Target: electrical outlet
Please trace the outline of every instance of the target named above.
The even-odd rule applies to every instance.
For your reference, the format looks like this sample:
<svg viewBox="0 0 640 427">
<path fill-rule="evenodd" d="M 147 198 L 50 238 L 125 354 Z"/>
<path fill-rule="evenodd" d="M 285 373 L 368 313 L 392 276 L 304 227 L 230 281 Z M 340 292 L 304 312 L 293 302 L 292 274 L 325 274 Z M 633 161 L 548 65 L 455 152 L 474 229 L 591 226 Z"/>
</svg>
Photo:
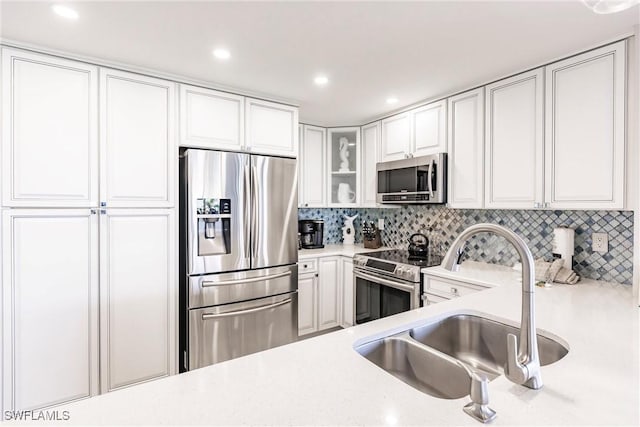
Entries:
<svg viewBox="0 0 640 427">
<path fill-rule="evenodd" d="M 384 218 L 379 218 L 378 221 L 378 229 L 380 230 L 384 230 Z"/>
<path fill-rule="evenodd" d="M 608 233 L 592 233 L 592 250 L 595 252 L 604 253 L 608 252 Z"/>
</svg>

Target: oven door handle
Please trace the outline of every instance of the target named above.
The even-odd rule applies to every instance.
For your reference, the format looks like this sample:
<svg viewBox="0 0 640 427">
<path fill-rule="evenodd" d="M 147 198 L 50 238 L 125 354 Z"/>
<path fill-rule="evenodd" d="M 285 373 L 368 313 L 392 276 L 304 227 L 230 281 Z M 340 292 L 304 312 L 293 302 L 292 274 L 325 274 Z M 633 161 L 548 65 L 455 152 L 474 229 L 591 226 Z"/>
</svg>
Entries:
<svg viewBox="0 0 640 427">
<path fill-rule="evenodd" d="M 273 304 L 269 304 L 250 309 L 235 311 L 224 313 L 216 314 L 208 313 L 202 314 L 202 320 L 206 320 L 210 319 L 219 318 L 231 317 L 253 313 L 279 307 L 280 306 L 288 304 L 292 302 L 292 297 L 287 299 Z"/>
<path fill-rule="evenodd" d="M 390 280 L 376 276 L 370 275 L 359 271 L 354 273 L 355 278 L 361 278 L 373 282 L 385 285 L 397 289 L 408 292 L 415 292 L 416 290 L 415 286 L 406 284 L 400 283 Z"/>
<path fill-rule="evenodd" d="M 225 281 L 216 282 L 214 281 L 201 281 L 201 287 L 226 286 L 257 282 L 265 281 L 288 276 L 291 276 L 291 271 L 286 271 L 286 272 L 274 274 L 273 275 L 253 277 L 244 279 L 240 279 Z"/>
</svg>

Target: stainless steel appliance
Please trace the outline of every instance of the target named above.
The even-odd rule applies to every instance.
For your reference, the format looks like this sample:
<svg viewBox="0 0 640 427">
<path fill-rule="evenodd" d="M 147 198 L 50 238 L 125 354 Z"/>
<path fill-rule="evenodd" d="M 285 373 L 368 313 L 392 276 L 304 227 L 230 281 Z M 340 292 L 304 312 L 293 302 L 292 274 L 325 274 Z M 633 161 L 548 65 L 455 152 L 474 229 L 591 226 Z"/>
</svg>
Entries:
<svg viewBox="0 0 640 427">
<path fill-rule="evenodd" d="M 417 308 L 423 305 L 421 298 L 423 287 L 421 269 L 441 264 L 441 257 L 429 255 L 423 259 L 416 260 L 411 258 L 407 250 L 396 249 L 374 252 L 369 252 L 355 255 L 353 259 L 354 281 L 354 303 L 355 323 L 360 324 Z"/>
<path fill-rule="evenodd" d="M 298 220 L 298 231 L 301 237 L 301 247 L 304 249 L 309 249 L 324 248 L 323 240 L 324 228 L 324 220 Z"/>
<path fill-rule="evenodd" d="M 181 218 L 180 331 L 181 371 L 190 370 L 291 342 L 297 340 L 297 167 L 294 159 L 195 149 L 186 149 L 181 152 L 180 211 Z"/>
<path fill-rule="evenodd" d="M 437 154 L 380 163 L 377 164 L 377 202 L 393 204 L 439 204 L 446 203 L 447 179 L 447 157 L 446 153 Z"/>
</svg>

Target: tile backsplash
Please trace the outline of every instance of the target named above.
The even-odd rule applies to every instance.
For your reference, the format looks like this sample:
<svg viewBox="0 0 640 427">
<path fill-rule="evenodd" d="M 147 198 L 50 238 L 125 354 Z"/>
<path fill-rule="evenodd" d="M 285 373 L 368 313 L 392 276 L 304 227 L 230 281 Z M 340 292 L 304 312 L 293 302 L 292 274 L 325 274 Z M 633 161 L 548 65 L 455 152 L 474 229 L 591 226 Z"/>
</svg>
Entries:
<svg viewBox="0 0 640 427">
<path fill-rule="evenodd" d="M 632 284 L 633 268 L 633 211 L 573 211 L 551 210 L 484 210 L 452 209 L 441 206 L 406 206 L 398 208 L 318 209 L 307 208 L 299 209 L 299 219 L 323 219 L 325 223 L 325 244 L 342 242 L 343 215 L 360 215 L 354 222 L 356 229 L 356 242 L 362 242 L 362 221 L 376 221 L 383 217 L 386 228 L 381 232 L 383 245 L 393 247 L 405 247 L 410 234 L 421 232 L 429 236 L 433 246 L 444 252 L 459 233 L 471 225 L 486 222 L 502 225 L 519 234 L 528 244 L 535 258 L 551 259 L 553 228 L 564 225 L 575 229 L 575 253 L 573 259 L 574 270 L 582 277 L 626 284 Z M 475 236 L 467 245 L 465 256 L 469 259 L 485 262 L 512 265 L 519 260 L 517 253 L 503 238 L 488 234 Z M 592 232 L 606 232 L 609 239 L 609 252 L 602 254 L 591 251 L 591 236 Z"/>
</svg>

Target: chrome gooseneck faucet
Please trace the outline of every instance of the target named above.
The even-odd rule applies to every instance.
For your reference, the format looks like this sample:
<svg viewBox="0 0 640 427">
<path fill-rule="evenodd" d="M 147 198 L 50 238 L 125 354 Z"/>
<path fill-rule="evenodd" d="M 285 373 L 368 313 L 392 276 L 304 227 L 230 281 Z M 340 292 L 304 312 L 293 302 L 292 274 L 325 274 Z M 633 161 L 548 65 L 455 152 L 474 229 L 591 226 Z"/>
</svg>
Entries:
<svg viewBox="0 0 640 427">
<path fill-rule="evenodd" d="M 508 379 L 515 383 L 534 389 L 540 389 L 543 385 L 540 372 L 540 364 L 534 315 L 534 286 L 535 282 L 533 258 L 531 252 L 522 238 L 509 229 L 495 224 L 484 223 L 474 225 L 468 228 L 457 237 L 443 259 L 442 267 L 451 271 L 457 270 L 463 252 L 463 248 L 467 240 L 479 233 L 492 233 L 504 238 L 514 246 L 519 255 L 522 265 L 522 302 L 520 335 L 519 339 L 513 334 L 507 334 L 507 363 L 505 367 L 505 374 Z"/>
</svg>

